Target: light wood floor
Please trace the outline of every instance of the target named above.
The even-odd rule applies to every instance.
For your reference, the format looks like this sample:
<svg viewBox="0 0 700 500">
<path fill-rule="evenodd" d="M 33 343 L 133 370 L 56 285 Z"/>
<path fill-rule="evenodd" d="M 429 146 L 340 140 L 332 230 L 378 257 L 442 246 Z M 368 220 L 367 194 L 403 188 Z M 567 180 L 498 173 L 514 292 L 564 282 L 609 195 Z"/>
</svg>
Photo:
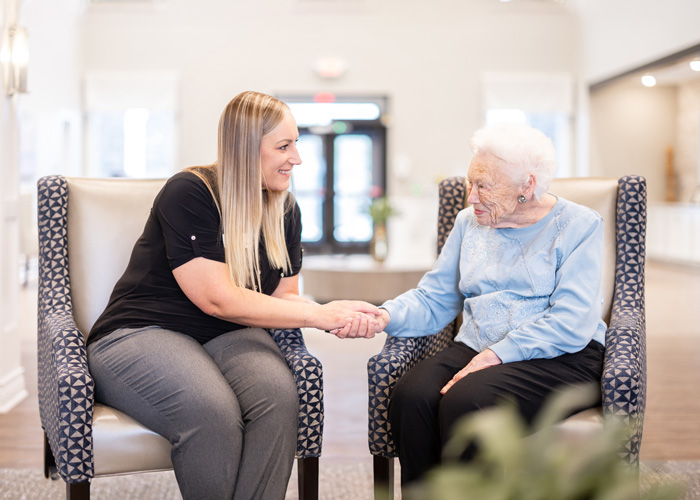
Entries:
<svg viewBox="0 0 700 500">
<path fill-rule="evenodd" d="M 648 263 L 646 287 L 648 352 L 648 389 L 642 453 L 642 460 L 700 460 L 700 299 L 700 271 Z M 325 425 L 322 462 L 372 462 L 367 447 L 367 387 L 366 364 L 367 358 L 380 350 L 385 336 L 369 340 L 341 340 L 317 330 L 308 330 L 305 334 L 309 350 L 320 359 L 324 367 L 325 401 Z M 30 396 L 8 414 L 0 415 L 0 468 L 40 467 L 42 463 L 42 443 L 36 391 L 36 286 L 31 284 L 22 290 L 22 355 Z"/>
</svg>

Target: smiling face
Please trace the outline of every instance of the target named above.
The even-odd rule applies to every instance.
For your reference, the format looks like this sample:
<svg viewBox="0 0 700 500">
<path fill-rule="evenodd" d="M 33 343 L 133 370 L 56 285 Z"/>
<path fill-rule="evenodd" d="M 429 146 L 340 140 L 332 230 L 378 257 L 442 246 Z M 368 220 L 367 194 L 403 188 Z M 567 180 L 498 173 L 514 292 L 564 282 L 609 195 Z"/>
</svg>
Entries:
<svg viewBox="0 0 700 500">
<path fill-rule="evenodd" d="M 468 202 L 473 206 L 476 217 L 479 224 L 495 228 L 502 227 L 512 227 L 512 223 L 519 209 L 517 199 L 522 191 L 504 171 L 506 167 L 502 160 L 490 154 L 479 153 L 472 159 L 468 173 Z"/>
<path fill-rule="evenodd" d="M 291 113 L 287 111 L 283 119 L 275 128 L 262 138 L 260 150 L 263 182 L 263 189 L 274 191 L 284 191 L 289 188 L 293 166 L 301 164 L 301 159 L 298 152 L 296 144 L 299 135 L 296 123 Z"/>
</svg>

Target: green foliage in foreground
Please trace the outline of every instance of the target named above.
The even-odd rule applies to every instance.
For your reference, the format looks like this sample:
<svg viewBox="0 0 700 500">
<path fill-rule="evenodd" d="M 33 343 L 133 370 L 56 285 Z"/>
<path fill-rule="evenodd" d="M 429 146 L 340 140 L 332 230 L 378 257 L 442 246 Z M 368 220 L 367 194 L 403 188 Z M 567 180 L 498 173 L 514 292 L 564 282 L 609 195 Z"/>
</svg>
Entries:
<svg viewBox="0 0 700 500">
<path fill-rule="evenodd" d="M 403 496 L 406 500 L 673 500 L 680 499 L 684 489 L 681 484 L 659 484 L 644 492 L 639 491 L 638 469 L 622 464 L 618 452 L 624 439 L 629 433 L 629 427 L 615 421 L 607 421 L 602 431 L 591 438 L 576 440 L 559 440 L 554 424 L 594 396 L 592 388 L 577 387 L 559 394 L 550 400 L 531 429 L 524 422 L 514 405 L 505 405 L 482 411 L 461 420 L 443 454 L 443 464 L 430 472 L 421 484 L 404 489 Z M 470 442 L 479 442 L 479 455 L 470 463 L 459 462 L 459 457 Z"/>
</svg>

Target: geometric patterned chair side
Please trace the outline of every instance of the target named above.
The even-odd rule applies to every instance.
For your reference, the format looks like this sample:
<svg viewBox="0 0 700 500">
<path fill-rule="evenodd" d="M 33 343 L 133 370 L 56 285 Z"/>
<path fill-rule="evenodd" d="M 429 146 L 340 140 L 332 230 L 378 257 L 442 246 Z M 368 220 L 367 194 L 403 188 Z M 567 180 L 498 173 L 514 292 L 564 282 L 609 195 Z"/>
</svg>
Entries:
<svg viewBox="0 0 700 500">
<path fill-rule="evenodd" d="M 621 456 L 624 462 L 638 467 L 642 436 L 646 397 L 646 340 L 644 271 L 645 264 L 646 208 L 647 199 L 646 180 L 639 176 L 627 176 L 619 179 L 616 238 L 617 252 L 615 275 L 615 289 L 610 324 L 606 334 L 606 348 L 604 369 L 602 381 L 603 411 L 605 419 L 618 419 L 629 426 L 629 434 L 622 447 Z"/>
<path fill-rule="evenodd" d="M 296 379 L 300 404 L 298 436 L 296 455 L 297 459 L 316 458 L 321 457 L 323 424 L 324 420 L 323 387 L 322 379 L 323 375 L 322 366 L 319 360 L 309 353 L 306 346 L 300 329 L 278 329 L 269 331 L 281 350 Z"/>
<path fill-rule="evenodd" d="M 83 334 L 77 328 L 73 319 L 68 270 L 67 213 L 67 184 L 65 178 L 57 176 L 41 178 L 38 183 L 38 221 L 40 248 L 39 255 L 38 302 L 38 384 L 40 417 L 60 476 L 68 483 L 84 482 L 93 476 L 92 445 L 92 414 L 94 402 L 94 384 L 88 370 Z"/>
<path fill-rule="evenodd" d="M 323 372 L 321 362 L 308 352 L 300 329 L 276 329 L 269 331 L 281 350 L 296 380 L 299 403 L 298 433 L 296 454 L 297 462 L 298 495 L 300 500 L 314 500 L 318 499 L 319 458 L 322 450 L 322 438 L 324 418 L 323 391 Z"/>
<path fill-rule="evenodd" d="M 387 337 L 381 352 L 370 358 L 367 365 L 369 401 L 368 410 L 368 440 L 370 452 L 374 457 L 374 472 L 376 485 L 382 484 L 389 489 L 389 496 L 393 499 L 393 458 L 396 457 L 387 410 L 391 393 L 398 379 L 409 369 L 422 360 L 435 354 L 445 348 L 454 337 L 456 330 L 456 321 L 437 333 L 429 336 L 412 338 Z M 437 250 L 439 254 L 453 226 L 457 213 L 464 208 L 465 183 L 454 177 L 443 180 L 439 185 L 438 232 Z"/>
<path fill-rule="evenodd" d="M 46 455 L 54 461 L 57 473 L 70 485 L 88 482 L 94 475 L 92 432 L 92 419 L 94 407 L 94 383 L 88 369 L 84 336 L 76 326 L 73 314 L 68 263 L 68 238 L 67 223 L 68 190 L 66 177 L 48 176 L 38 180 L 38 223 L 40 240 L 38 298 L 38 345 L 39 403 L 41 422 L 45 432 L 48 449 Z M 279 346 L 296 380 L 300 404 L 297 450 L 300 498 L 318 498 L 318 458 L 321 454 L 323 423 L 323 402 L 322 367 L 319 361 L 308 352 L 300 329 L 280 329 L 268 331 Z M 89 489 L 83 494 L 89 499 Z"/>
</svg>

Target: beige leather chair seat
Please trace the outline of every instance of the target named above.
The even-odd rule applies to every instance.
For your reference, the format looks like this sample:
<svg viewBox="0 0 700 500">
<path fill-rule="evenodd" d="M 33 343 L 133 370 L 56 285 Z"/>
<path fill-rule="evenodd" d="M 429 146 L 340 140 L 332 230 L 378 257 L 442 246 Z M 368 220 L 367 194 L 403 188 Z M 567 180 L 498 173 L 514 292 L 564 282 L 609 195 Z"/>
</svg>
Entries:
<svg viewBox="0 0 700 500">
<path fill-rule="evenodd" d="M 165 438 L 138 423 L 130 417 L 111 407 L 97 403 L 94 408 L 93 421 L 94 468 L 96 477 L 130 473 L 134 471 L 156 471 L 172 469 L 172 462 L 170 457 L 171 445 Z"/>
</svg>

